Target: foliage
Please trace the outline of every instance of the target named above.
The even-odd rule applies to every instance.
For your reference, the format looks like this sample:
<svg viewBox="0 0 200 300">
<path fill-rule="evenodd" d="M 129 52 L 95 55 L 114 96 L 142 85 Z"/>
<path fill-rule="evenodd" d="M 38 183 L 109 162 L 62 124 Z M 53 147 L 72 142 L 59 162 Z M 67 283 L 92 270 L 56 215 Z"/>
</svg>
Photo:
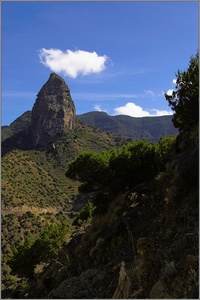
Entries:
<svg viewBox="0 0 200 300">
<path fill-rule="evenodd" d="M 124 189 L 127 187 L 132 187 L 139 183 L 152 177 L 156 171 L 156 146 L 144 140 L 141 141 L 137 141 L 133 142 L 128 145 L 123 147 L 113 155 L 111 156 L 109 165 L 113 175 L 113 185 L 112 189 L 114 190 Z"/>
<path fill-rule="evenodd" d="M 88 203 L 88 204 L 81 209 L 82 210 L 78 212 L 74 221 L 73 220 L 73 225 L 81 225 L 86 223 L 90 223 L 92 219 L 93 215 L 93 212 L 95 209 L 96 208 L 93 203 L 89 202 Z"/>
<path fill-rule="evenodd" d="M 142 141 L 135 141 L 118 149 L 103 152 L 99 154 L 90 152 L 82 154 L 70 163 L 67 171 L 66 176 L 80 181 L 84 183 L 83 187 L 87 187 L 88 191 L 100 190 L 106 192 L 116 192 L 124 189 L 128 186 L 133 186 L 152 176 L 156 170 L 156 146 L 144 140 Z"/>
<path fill-rule="evenodd" d="M 194 127 L 198 125 L 199 121 L 199 53 L 197 53 L 195 57 L 191 57 L 189 66 L 186 71 L 180 71 L 179 69 L 176 75 L 176 89 L 171 95 L 165 94 L 166 99 L 174 112 L 175 112 L 172 120 L 175 127 L 182 131 L 191 131 Z"/>
<path fill-rule="evenodd" d="M 174 151 L 175 136 L 168 136 L 170 137 L 160 138 L 159 144 L 153 144 L 145 140 L 133 142 L 120 148 L 102 152 L 103 153 L 98 153 L 90 152 L 82 154 L 70 163 L 67 171 L 66 172 L 66 176 L 80 181 L 83 183 L 80 188 L 81 191 L 96 191 L 96 195 L 93 200 L 95 208 L 92 213 L 93 214 L 101 213 L 106 210 L 107 205 L 118 192 L 123 192 L 128 188 L 132 188 L 138 184 L 154 177 L 158 171 L 162 168 L 169 157 L 173 155 Z"/>
<path fill-rule="evenodd" d="M 30 277 L 34 275 L 34 269 L 36 265 L 41 262 L 47 262 L 54 256 L 55 256 L 65 239 L 67 232 L 67 227 L 65 223 L 60 224 L 62 225 L 57 225 L 53 224 L 45 229 L 43 233 L 36 238 L 26 237 L 23 245 L 20 245 L 16 248 L 15 248 L 11 257 L 8 261 L 8 264 L 11 268 L 13 273 L 17 274 L 21 276 L 25 276 Z"/>
<path fill-rule="evenodd" d="M 175 144 L 177 136 L 175 135 L 171 135 L 173 136 L 161 137 L 157 145 L 157 153 L 159 168 L 160 169 L 164 168 L 166 162 L 171 159 L 174 155 L 175 151 Z"/>
<path fill-rule="evenodd" d="M 90 191 L 96 191 L 96 195 L 93 200 L 93 204 L 95 208 L 92 212 L 92 216 L 103 212 L 107 209 L 107 205 L 117 193 L 125 191 L 128 188 L 132 188 L 138 184 L 154 177 L 160 169 L 164 168 L 166 161 L 174 155 L 176 136 L 170 136 L 166 137 L 161 137 L 157 144 L 153 144 L 145 140 L 132 142 L 120 148 L 102 152 L 103 153 L 98 153 L 90 152 L 82 154 L 70 163 L 67 171 L 66 172 L 66 176 L 78 180 L 84 183 L 80 186 L 79 190 Z M 88 217 L 88 207 L 86 207 L 82 214 Z"/>
<path fill-rule="evenodd" d="M 66 176 L 72 179 L 75 179 L 80 181 L 84 183 L 82 186 L 81 191 L 85 190 L 94 191 L 98 189 L 102 186 L 107 184 L 107 180 L 109 171 L 108 164 L 108 158 L 109 152 L 106 152 L 106 151 L 99 154 L 93 152 L 89 152 L 81 154 L 74 160 L 70 163 L 69 164 L 68 169 L 66 172 Z"/>
</svg>

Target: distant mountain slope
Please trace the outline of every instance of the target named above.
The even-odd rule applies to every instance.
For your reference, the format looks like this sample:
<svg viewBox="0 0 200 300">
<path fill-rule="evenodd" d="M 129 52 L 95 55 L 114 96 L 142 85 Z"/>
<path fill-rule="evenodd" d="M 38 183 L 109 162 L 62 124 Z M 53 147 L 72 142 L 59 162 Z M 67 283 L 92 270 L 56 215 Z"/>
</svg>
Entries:
<svg viewBox="0 0 200 300">
<path fill-rule="evenodd" d="M 158 141 L 161 136 L 173 135 L 178 133 L 178 131 L 173 125 L 172 120 L 172 116 L 147 117 L 137 118 L 123 115 L 111 116 L 104 112 L 90 112 L 77 116 L 78 119 L 84 122 L 97 127 L 103 130 L 112 132 L 120 136 L 125 136 L 134 139 L 141 139 L 145 138 L 150 141 L 155 142 L 153 141 Z"/>
<path fill-rule="evenodd" d="M 31 122 L 31 111 L 27 111 L 24 113 L 15 120 L 8 126 L 2 126 L 1 136 L 1 140 L 2 142 L 13 135 L 22 131 L 26 130 L 29 126 Z"/>
<path fill-rule="evenodd" d="M 105 131 L 112 132 L 118 136 L 127 137 L 133 139 L 141 139 L 145 138 L 151 142 L 158 141 L 161 136 L 173 135 L 178 133 L 178 131 L 173 125 L 172 120 L 172 116 L 147 117 L 137 118 L 132 117 L 123 115 L 111 116 L 104 112 L 89 112 L 84 114 L 75 116 L 77 119 L 83 122 L 96 127 L 100 129 Z M 31 122 L 31 111 L 27 111 L 8 126 L 2 126 L 2 142 L 8 138 L 28 128 Z"/>
</svg>

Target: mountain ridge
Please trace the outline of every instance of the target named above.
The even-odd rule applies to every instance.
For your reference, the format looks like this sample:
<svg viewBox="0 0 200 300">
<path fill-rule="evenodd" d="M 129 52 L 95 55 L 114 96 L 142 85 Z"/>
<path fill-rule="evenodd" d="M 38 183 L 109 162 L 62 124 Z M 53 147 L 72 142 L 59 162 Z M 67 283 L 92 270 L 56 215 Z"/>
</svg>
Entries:
<svg viewBox="0 0 200 300">
<path fill-rule="evenodd" d="M 98 112 L 92 111 L 80 115 L 76 115 L 76 119 L 105 131 L 114 133 L 119 136 L 134 139 L 141 139 L 145 138 L 150 141 L 154 142 L 158 141 L 161 136 L 165 137 L 163 136 L 178 134 L 178 130 L 173 126 L 172 120 L 172 116 L 145 117 L 141 117 L 137 118 L 129 116 L 123 115 L 111 116 L 104 112 Z M 9 138 L 13 135 L 22 131 L 27 130 L 31 123 L 31 111 L 29 110 L 24 113 L 15 120 L 8 126 L 2 126 L 2 142 Z"/>
<path fill-rule="evenodd" d="M 154 142 L 158 141 L 161 136 L 173 135 L 178 133 L 178 131 L 173 125 L 172 120 L 172 116 L 160 116 L 150 117 L 152 116 L 144 117 L 133 117 L 125 115 L 121 115 L 111 116 L 104 112 L 89 112 L 81 115 L 77 115 L 78 119 L 84 122 L 97 127 L 103 130 L 112 132 L 120 136 L 125 136 L 129 138 L 137 139 L 141 139 L 145 138 L 150 141 Z"/>
</svg>

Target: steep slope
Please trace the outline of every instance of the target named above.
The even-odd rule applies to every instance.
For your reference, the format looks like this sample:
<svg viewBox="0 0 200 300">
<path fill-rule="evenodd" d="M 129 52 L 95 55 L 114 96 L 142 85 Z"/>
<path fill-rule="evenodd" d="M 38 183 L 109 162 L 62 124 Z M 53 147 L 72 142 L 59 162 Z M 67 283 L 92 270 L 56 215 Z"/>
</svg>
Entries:
<svg viewBox="0 0 200 300">
<path fill-rule="evenodd" d="M 177 140 L 176 147 L 183 150 L 174 153 L 167 162 L 166 168 L 155 177 L 122 194 L 118 194 L 108 205 L 107 212 L 94 216 L 90 224 L 80 227 L 64 245 L 56 259 L 52 261 L 45 271 L 37 274 L 38 283 L 33 282 L 23 291 L 18 294 L 23 298 L 80 299 L 128 299 L 178 299 L 183 298 L 198 299 L 198 184 L 196 180 L 198 173 L 198 167 L 194 170 L 191 180 L 187 181 L 187 176 L 191 171 L 192 166 L 198 165 L 198 144 L 190 140 L 190 147 L 186 147 L 184 138 Z"/>
<path fill-rule="evenodd" d="M 68 204 L 72 201 L 77 193 L 77 184 L 75 184 L 65 177 L 65 171 L 69 162 L 79 154 L 85 151 L 95 151 L 97 152 L 109 149 L 113 147 L 119 146 L 126 141 L 113 135 L 79 122 L 77 122 L 75 131 L 70 133 L 64 133 L 51 145 L 47 149 L 40 151 L 33 149 L 26 151 L 19 149 L 12 150 L 2 157 L 2 214 L 14 211 L 23 209 L 20 206 L 25 205 L 31 212 L 31 206 L 39 208 L 51 209 L 56 207 L 57 211 L 70 211 L 73 206 Z"/>
<path fill-rule="evenodd" d="M 77 121 L 75 132 L 64 133 L 58 137 L 54 143 L 44 150 L 28 149 L 30 150 L 14 149 L 10 151 L 2 157 L 2 251 L 3 255 L 2 276 L 2 289 L 5 290 L 6 286 L 12 287 L 11 281 L 15 286 L 18 279 L 11 276 L 10 269 L 6 263 L 7 259 L 10 255 L 16 246 L 23 242 L 26 237 L 36 237 L 48 226 L 53 223 L 58 224 L 65 219 L 70 225 L 71 221 L 67 217 L 73 217 L 78 209 L 81 209 L 90 198 L 90 194 L 79 194 L 78 189 L 79 183 L 66 178 L 65 173 L 68 163 L 79 154 L 85 151 L 101 151 L 120 146 L 126 141 L 111 134 Z"/>
</svg>

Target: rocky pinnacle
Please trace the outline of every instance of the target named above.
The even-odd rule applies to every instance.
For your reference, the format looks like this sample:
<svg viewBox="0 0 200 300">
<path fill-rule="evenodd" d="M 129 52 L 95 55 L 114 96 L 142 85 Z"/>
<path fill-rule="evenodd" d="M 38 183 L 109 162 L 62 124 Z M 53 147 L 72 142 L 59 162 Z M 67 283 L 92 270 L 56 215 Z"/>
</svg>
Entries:
<svg viewBox="0 0 200 300">
<path fill-rule="evenodd" d="M 51 143 L 56 137 L 60 133 L 64 131 L 70 131 L 75 128 L 75 124 L 76 112 L 75 107 L 73 101 L 71 97 L 69 88 L 65 82 L 61 77 L 54 73 L 52 73 L 47 81 L 38 93 L 37 98 L 32 110 L 31 125 L 31 134 L 34 146 L 39 146 L 43 147 Z"/>
</svg>

